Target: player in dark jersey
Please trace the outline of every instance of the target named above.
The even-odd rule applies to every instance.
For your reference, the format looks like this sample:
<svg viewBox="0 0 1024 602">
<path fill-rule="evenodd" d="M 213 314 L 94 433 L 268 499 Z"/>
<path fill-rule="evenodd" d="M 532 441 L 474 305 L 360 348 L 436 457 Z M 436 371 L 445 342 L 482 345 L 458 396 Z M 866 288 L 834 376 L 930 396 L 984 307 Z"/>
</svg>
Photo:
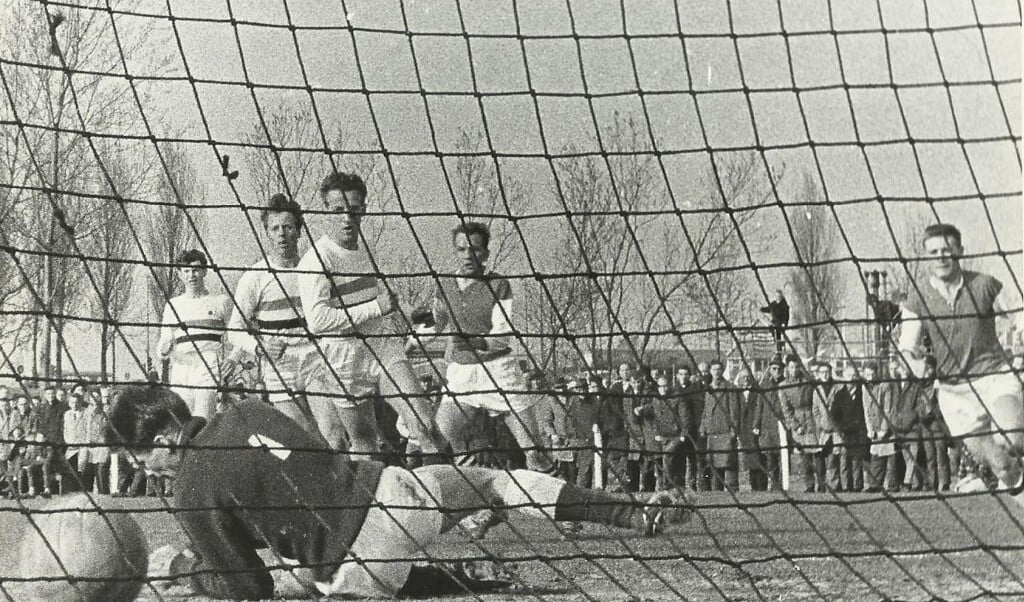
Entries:
<svg viewBox="0 0 1024 602">
<path fill-rule="evenodd" d="M 1024 504 L 1024 470 L 1020 457 L 1024 450 L 1024 395 L 1020 379 L 1010 369 L 1009 356 L 1000 343 L 996 329 L 996 316 L 1004 315 L 1020 323 L 1023 317 L 1019 295 L 1003 293 L 1003 284 L 990 275 L 963 269 L 959 261 L 964 253 L 960 231 L 950 224 L 932 224 L 922 232 L 922 245 L 931 274 L 915 283 L 903 307 L 899 351 L 916 376 L 924 373 L 925 351 L 923 341 L 927 333 L 936 362 L 936 386 L 938 403 L 951 435 L 962 438 L 970 453 L 988 466 L 1019 503 Z"/>
<path fill-rule="evenodd" d="M 487 468 L 432 465 L 411 471 L 374 462 L 349 460 L 269 406 L 252 400 L 235 404 L 208 421 L 192 417 L 180 396 L 158 385 L 140 385 L 123 388 L 110 411 L 107 442 L 145 465 L 150 473 L 175 475 L 176 517 L 189 538 L 187 549 L 173 556 L 167 567 L 151 566 L 151 578 L 184 582 L 194 593 L 228 599 L 265 599 L 274 595 L 274 578 L 257 550 L 269 549 L 276 565 L 301 564 L 292 574 L 310 591 L 325 595 L 380 597 L 422 590 L 424 580 L 438 573 L 412 563 L 437 537 L 482 506 L 498 505 L 550 520 L 576 520 L 637 529 L 652 535 L 667 523 L 687 520 L 691 508 L 682 491 L 660 492 L 643 501 L 631 495 L 580 488 L 545 474 L 525 470 L 501 471 Z"/>
<path fill-rule="evenodd" d="M 464 221 L 452 230 L 452 245 L 460 264 L 456 276 L 440 278 L 433 294 L 431 316 L 435 324 L 431 329 L 419 329 L 409 344 L 414 348 L 435 336 L 447 336 L 445 393 L 435 416 L 438 428 L 451 444 L 458 464 L 471 463 L 474 456 L 471 442 L 475 439 L 472 429 L 474 411 L 483 410 L 494 416 L 501 416 L 520 447 L 524 450 L 528 468 L 544 472 L 553 472 L 556 466 L 544 449 L 534 407 L 545 396 L 527 392 L 526 380 L 508 340 L 514 331 L 511 323 L 513 292 L 508 280 L 486 269 L 489 252 L 490 231 L 484 223 Z"/>
</svg>

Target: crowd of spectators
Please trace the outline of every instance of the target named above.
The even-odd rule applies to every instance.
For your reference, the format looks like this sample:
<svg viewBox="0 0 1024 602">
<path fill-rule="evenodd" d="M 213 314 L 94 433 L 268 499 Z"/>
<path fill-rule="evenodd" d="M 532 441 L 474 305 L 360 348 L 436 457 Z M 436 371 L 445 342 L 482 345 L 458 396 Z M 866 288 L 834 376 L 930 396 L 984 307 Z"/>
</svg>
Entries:
<svg viewBox="0 0 1024 602">
<path fill-rule="evenodd" d="M 789 488 L 819 493 L 974 490 L 995 486 L 991 475 L 980 469 L 964 450 L 962 442 L 949 435 L 930 380 L 911 379 L 896 359 L 880 367 L 875 361 L 849 362 L 838 373 L 827 360 L 804 364 L 797 356 L 775 357 L 760 374 L 743 368 L 730 376 L 721 361 L 678 365 L 674 371 L 623 364 L 615 371 L 549 378 L 536 369 L 528 373 L 528 393 L 544 397 L 532 407 L 542 428 L 537 446 L 551 454 L 562 477 L 581 486 L 636 492 L 682 487 L 697 491 L 782 491 L 784 462 L 793 468 Z M 102 444 L 110 389 L 79 383 L 69 390 L 52 386 L 14 394 L 0 386 L 0 493 L 10 498 L 42 496 L 81 490 L 117 496 L 170 495 L 173 484 L 118 456 Z M 511 469 L 525 466 L 525 455 L 503 422 L 479 410 L 471 423 L 477 465 Z M 389 405 L 380 402 L 377 414 L 382 428 L 381 460 L 414 468 L 420 461 L 419 444 Z M 423 386 L 439 404 L 443 385 L 426 375 Z M 117 462 L 116 482 L 112 483 L 112 462 Z"/>
<path fill-rule="evenodd" d="M 579 484 L 635 492 L 678 486 L 698 491 L 731 490 L 777 491 L 783 489 L 783 464 L 787 458 L 792 469 L 789 488 L 813 492 L 948 491 L 959 484 L 980 488 L 985 480 L 964 452 L 962 442 L 950 436 L 938 407 L 932 381 L 910 378 L 897 360 L 879 366 L 875 361 L 849 362 L 838 372 L 829 361 L 804 362 L 792 356 L 774 358 L 762 374 L 743 369 L 728 375 L 721 360 L 677 367 L 674 375 L 665 370 L 622 364 L 615 373 L 575 375 L 549 380 L 537 371 L 529 374 L 530 390 L 547 398 L 537 406 L 544 445 L 554 457 L 563 477 Z M 479 417 L 477 446 L 486 462 L 515 467 L 514 441 L 489 424 L 485 413 Z"/>
<path fill-rule="evenodd" d="M 148 479 L 143 467 L 135 467 L 124 458 L 118 458 L 118 482 L 112 485 L 111 464 L 115 458 L 104 442 L 104 430 L 107 424 L 105 408 L 109 400 L 110 388 L 79 383 L 70 388 L 48 386 L 36 390 L 20 388 L 12 392 L 11 388 L 0 386 L 0 475 L 0 494 L 10 499 L 41 497 L 47 498 L 59 493 L 81 491 L 119 495 L 144 495 L 148 491 L 152 496 L 158 493 L 154 479 Z"/>
</svg>

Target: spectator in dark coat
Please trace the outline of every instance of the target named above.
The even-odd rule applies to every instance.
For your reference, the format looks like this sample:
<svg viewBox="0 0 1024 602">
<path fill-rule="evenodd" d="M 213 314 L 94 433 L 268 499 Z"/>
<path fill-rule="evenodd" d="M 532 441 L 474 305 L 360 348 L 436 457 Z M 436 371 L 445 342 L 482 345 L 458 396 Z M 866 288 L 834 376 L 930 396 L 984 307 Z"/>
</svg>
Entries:
<svg viewBox="0 0 1024 602">
<path fill-rule="evenodd" d="M 650 391 L 646 380 L 642 379 L 636 385 L 636 394 L 629 399 L 629 414 L 627 418 L 627 430 L 629 434 L 629 453 L 627 467 L 629 482 L 629 491 L 635 492 L 644 491 L 654 491 L 657 478 L 657 463 L 660 459 L 661 445 L 656 439 L 657 430 L 654 392 Z"/>
<path fill-rule="evenodd" d="M 698 374 L 694 374 L 686 364 L 678 368 L 675 381 L 672 388 L 672 394 L 679 408 L 680 436 L 687 436 L 686 445 L 679 446 L 679 452 L 685 455 L 685 483 L 693 491 L 708 489 L 709 484 L 704 480 L 705 462 L 699 448 L 699 427 L 703 412 L 704 398 L 702 382 Z"/>
<path fill-rule="evenodd" d="M 935 491 L 948 491 L 952 482 L 951 475 L 956 473 L 956 468 L 951 468 L 951 451 L 956 450 L 956 442 L 950 435 L 938 405 L 937 393 L 932 383 L 935 361 L 933 356 L 927 356 L 925 365 L 923 378 L 932 386 L 928 386 L 924 397 L 918 405 L 921 440 L 926 466 L 925 470 L 927 487 Z"/>
<path fill-rule="evenodd" d="M 734 491 L 738 489 L 738 475 L 739 463 L 737 438 L 741 411 L 739 402 L 740 396 L 738 390 L 722 377 L 722 363 L 716 360 L 710 367 L 713 379 L 705 395 L 704 410 L 700 427 L 701 432 L 705 439 L 708 458 L 708 467 L 711 471 L 712 487 L 716 490 L 728 489 Z"/>
<path fill-rule="evenodd" d="M 571 398 L 568 410 L 574 435 L 573 442 L 580 448 L 575 452 L 576 464 L 576 484 L 582 487 L 595 488 L 594 462 L 595 448 L 594 432 L 597 428 L 601 394 L 601 382 L 596 378 L 592 378 L 586 384 L 586 390 Z"/>
<path fill-rule="evenodd" d="M 877 365 L 872 362 L 867 362 L 863 370 L 865 381 L 863 388 L 863 400 L 867 432 L 870 445 L 871 463 L 868 472 L 867 486 L 866 490 L 870 492 L 878 492 L 884 489 L 888 491 L 898 489 L 896 470 L 896 447 L 891 425 L 893 383 L 877 383 Z"/>
<path fill-rule="evenodd" d="M 855 364 L 851 363 L 847 364 L 843 374 L 843 382 L 836 385 L 831 408 L 834 426 L 841 442 L 840 459 L 840 485 L 845 492 L 861 492 L 864 487 L 864 461 L 868 456 L 868 442 L 864 415 L 862 383 Z"/>
<path fill-rule="evenodd" d="M 759 457 L 766 474 L 768 490 L 775 491 L 782 491 L 781 467 L 782 449 L 783 443 L 780 432 L 782 425 L 782 414 L 779 402 L 778 388 L 783 378 L 783 362 L 777 358 L 773 360 L 758 386 L 758 401 L 753 422 L 754 432 Z"/>
<path fill-rule="evenodd" d="M 762 403 L 762 393 L 758 390 L 753 376 L 749 370 L 744 370 L 736 377 L 735 384 L 738 391 L 739 415 L 738 437 L 741 466 L 747 473 L 751 491 L 767 491 L 768 481 L 765 458 L 762 456 L 758 442 L 760 411 Z"/>
<path fill-rule="evenodd" d="M 622 364 L 619 368 L 619 380 L 611 385 L 602 397 L 598 415 L 598 422 L 602 443 L 604 482 L 610 491 L 626 491 L 628 487 L 628 478 L 626 472 L 626 457 L 629 446 L 629 437 L 626 426 L 627 415 L 631 407 L 631 400 L 637 393 L 638 381 L 634 376 L 632 366 L 628 364 Z"/>
<path fill-rule="evenodd" d="M 924 489 L 927 479 L 923 465 L 918 461 L 922 451 L 920 417 L 923 412 L 921 406 L 928 406 L 928 397 L 931 393 L 932 383 L 909 377 L 907 373 L 895 357 L 889 370 L 897 380 L 893 383 L 893 401 L 891 415 L 892 428 L 896 442 L 904 461 L 903 489 L 907 491 L 920 491 Z"/>
<path fill-rule="evenodd" d="M 766 306 L 762 307 L 760 311 L 769 315 L 771 323 L 771 332 L 776 345 L 777 351 L 782 352 L 784 348 L 784 341 L 785 331 L 788 327 L 790 316 L 790 309 L 788 303 L 781 290 L 775 290 L 775 299 L 769 302 Z"/>
<path fill-rule="evenodd" d="M 807 380 L 804 375 L 800 360 L 794 354 L 786 357 L 786 379 L 780 384 L 779 395 L 781 410 L 789 439 L 792 443 L 800 464 L 806 492 L 826 492 L 825 459 L 819 446 L 818 429 L 814 417 L 814 382 Z"/>
<path fill-rule="evenodd" d="M 655 439 L 662 454 L 657 486 L 657 490 L 688 486 L 693 489 L 695 485 L 695 451 L 692 430 L 693 423 L 692 410 L 677 388 L 675 391 L 665 376 L 657 381 L 657 394 L 654 399 L 655 421 Z M 677 374 L 688 385 L 689 374 Z"/>
<path fill-rule="evenodd" d="M 7 484 L 7 496 L 11 499 L 19 499 L 21 495 L 21 474 L 24 463 L 24 456 L 27 448 L 24 433 L 20 427 L 14 427 L 7 436 L 7 440 L 0 443 L 0 471 Z"/>
<path fill-rule="evenodd" d="M 816 379 L 813 412 L 818 432 L 818 438 L 821 448 L 820 452 L 826 465 L 826 483 L 828 488 L 833 491 L 842 491 L 840 474 L 841 460 L 842 439 L 834 424 L 832 411 L 835 395 L 838 389 L 832 379 L 832 366 L 826 362 L 819 362 L 815 367 L 815 373 Z"/>
</svg>

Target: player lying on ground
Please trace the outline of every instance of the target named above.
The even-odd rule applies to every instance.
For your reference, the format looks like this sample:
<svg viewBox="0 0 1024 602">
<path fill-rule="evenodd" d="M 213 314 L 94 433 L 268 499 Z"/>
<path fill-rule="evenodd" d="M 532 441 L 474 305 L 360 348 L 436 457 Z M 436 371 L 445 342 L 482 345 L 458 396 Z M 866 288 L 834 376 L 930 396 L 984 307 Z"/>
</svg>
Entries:
<svg viewBox="0 0 1024 602">
<path fill-rule="evenodd" d="M 1018 503 L 1024 504 L 1024 476 L 1020 456 L 1024 448 L 1024 403 L 1020 378 L 1010 371 L 1008 354 L 1003 349 L 996 334 L 995 320 L 1001 306 L 1013 310 L 1009 317 L 1021 320 L 1019 295 L 1007 301 L 1000 301 L 1001 282 L 989 275 L 962 269 L 959 262 L 963 254 L 961 234 L 955 226 L 944 224 L 927 226 L 922 235 L 923 248 L 932 274 L 927 280 L 914 283 L 902 312 L 903 321 L 899 349 L 916 376 L 923 374 L 924 352 L 921 345 L 926 332 L 930 337 L 937 365 L 936 375 L 939 406 L 953 437 L 962 437 L 970 453 L 989 466 Z"/>
<path fill-rule="evenodd" d="M 187 548 L 170 563 L 170 575 L 179 575 L 195 593 L 230 599 L 264 599 L 274 595 L 274 580 L 256 549 L 270 548 L 285 565 L 288 559 L 309 569 L 293 572 L 308 589 L 325 595 L 392 596 L 413 590 L 421 592 L 424 580 L 436 577 L 436 571 L 413 565 L 411 558 L 422 557 L 424 548 L 472 512 L 496 504 L 528 515 L 558 520 L 575 520 L 636 529 L 652 535 L 669 522 L 680 522 L 689 516 L 690 506 L 681 491 L 658 492 L 644 502 L 630 495 L 580 488 L 539 472 L 431 465 L 411 471 L 370 461 L 346 460 L 270 406 L 252 400 L 235 404 L 208 421 L 192 417 L 181 398 L 168 389 L 154 385 L 123 388 L 109 414 L 108 444 L 124 448 L 152 473 L 174 475 L 177 516 L 188 537 Z"/>
</svg>

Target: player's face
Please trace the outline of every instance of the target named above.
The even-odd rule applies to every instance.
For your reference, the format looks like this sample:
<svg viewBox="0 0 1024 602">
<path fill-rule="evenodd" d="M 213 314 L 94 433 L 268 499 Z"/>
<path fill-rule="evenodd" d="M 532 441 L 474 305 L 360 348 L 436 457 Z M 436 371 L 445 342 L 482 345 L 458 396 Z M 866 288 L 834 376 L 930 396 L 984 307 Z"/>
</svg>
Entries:
<svg viewBox="0 0 1024 602">
<path fill-rule="evenodd" d="M 930 259 L 931 272 L 937 279 L 945 281 L 954 281 L 960 274 L 959 258 L 963 255 L 963 248 L 953 237 L 949 236 L 944 237 L 936 236 L 924 240 L 924 252 L 926 257 Z"/>
<path fill-rule="evenodd" d="M 677 381 L 681 384 L 685 385 L 689 380 L 690 374 L 688 369 L 679 369 L 677 372 Z"/>
<path fill-rule="evenodd" d="M 622 381 L 629 381 L 632 377 L 632 367 L 626 364 L 622 364 L 619 369 L 619 375 Z"/>
<path fill-rule="evenodd" d="M 489 256 L 489 251 L 484 243 L 482 236 L 476 235 L 468 236 L 462 232 L 453 236 L 453 242 L 454 250 L 459 262 L 459 268 L 460 274 L 472 276 L 482 275 L 484 271 L 484 266 Z"/>
<path fill-rule="evenodd" d="M 817 375 L 819 380 L 823 382 L 827 382 L 831 380 L 831 368 L 828 366 L 820 366 L 817 371 Z"/>
<path fill-rule="evenodd" d="M 333 219 L 335 239 L 341 246 L 349 248 L 357 246 L 359 239 L 361 222 L 366 209 L 366 197 L 358 191 L 350 190 L 344 191 L 333 189 L 328 191 L 324 197 L 326 209 L 333 214 Z"/>
<path fill-rule="evenodd" d="M 188 291 L 196 291 L 202 288 L 206 274 L 206 268 L 198 262 L 194 262 L 190 264 L 182 267 L 178 271 L 179 277 Z"/>
<path fill-rule="evenodd" d="M 716 380 L 720 379 L 723 373 L 724 367 L 720 364 L 712 364 L 710 367 L 710 372 L 713 378 Z"/>
<path fill-rule="evenodd" d="M 298 241 L 301 234 L 295 216 L 289 212 L 275 212 L 267 215 L 265 230 L 268 241 L 268 254 L 280 259 L 291 259 L 297 257 L 298 251 Z"/>
<path fill-rule="evenodd" d="M 799 376 L 800 366 L 797 362 L 787 362 L 785 369 L 787 379 L 794 379 Z"/>
<path fill-rule="evenodd" d="M 777 364 L 773 364 L 769 366 L 769 372 L 774 378 L 778 378 L 782 375 L 783 367 Z"/>
</svg>

